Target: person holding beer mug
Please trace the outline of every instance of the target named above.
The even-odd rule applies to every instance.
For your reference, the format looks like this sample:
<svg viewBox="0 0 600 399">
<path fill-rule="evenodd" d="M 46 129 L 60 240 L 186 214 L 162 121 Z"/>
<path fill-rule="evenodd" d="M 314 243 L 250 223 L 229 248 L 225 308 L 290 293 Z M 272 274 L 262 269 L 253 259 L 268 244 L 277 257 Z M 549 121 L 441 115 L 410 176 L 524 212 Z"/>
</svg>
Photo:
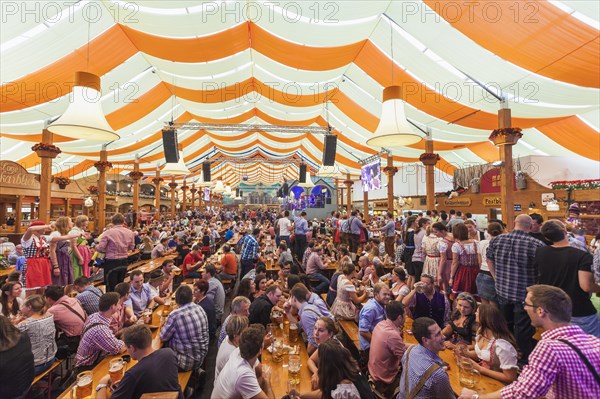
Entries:
<svg viewBox="0 0 600 399">
<path fill-rule="evenodd" d="M 178 366 L 177 357 L 171 349 L 165 348 L 154 350 L 152 346 L 152 335 L 150 330 L 146 325 L 138 324 L 126 329 L 122 335 L 130 357 L 138 362 L 125 372 L 124 362 L 120 357 L 112 359 L 108 367 L 116 366 L 109 369 L 109 373 L 101 378 L 95 388 L 96 394 L 95 399 L 107 399 L 109 386 L 112 392 L 110 399 L 138 399 L 145 393 L 162 392 L 179 392 L 179 397 L 182 398 L 178 377 Z M 122 375 L 121 381 L 112 380 Z"/>
</svg>

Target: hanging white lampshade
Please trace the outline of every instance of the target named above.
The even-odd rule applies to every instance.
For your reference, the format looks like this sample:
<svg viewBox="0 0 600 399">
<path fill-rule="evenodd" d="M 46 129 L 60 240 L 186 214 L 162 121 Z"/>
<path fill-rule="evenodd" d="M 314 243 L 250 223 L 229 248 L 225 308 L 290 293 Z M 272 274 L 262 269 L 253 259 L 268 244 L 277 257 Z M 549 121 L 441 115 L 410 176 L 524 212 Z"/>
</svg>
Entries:
<svg viewBox="0 0 600 399">
<path fill-rule="evenodd" d="M 213 189 L 211 190 L 214 192 L 219 194 L 225 192 L 225 187 L 222 180 L 217 180 Z"/>
<path fill-rule="evenodd" d="M 225 190 L 223 194 L 224 195 L 230 197 L 234 195 L 230 186 L 231 185 L 227 185 L 225 186 Z"/>
<path fill-rule="evenodd" d="M 120 138 L 114 131 L 107 121 L 101 106 L 100 79 L 97 75 L 91 73 L 79 71 L 75 73 L 75 84 L 72 90 L 72 100 L 63 115 L 46 128 L 51 132 L 62 136 L 89 141 L 106 142 L 116 140 Z"/>
<path fill-rule="evenodd" d="M 303 188 L 311 188 L 315 186 L 311 178 L 310 173 L 308 170 L 306 173 L 306 178 L 304 183 L 300 183 L 297 185 Z"/>
<path fill-rule="evenodd" d="M 404 108 L 404 103 L 401 97 L 401 86 L 391 86 L 385 88 L 383 92 L 383 100 L 381 118 L 378 126 L 374 134 L 365 142 L 372 147 L 398 147 L 411 145 L 421 141 L 422 137 L 414 132 L 412 127 L 406 118 Z"/>
<path fill-rule="evenodd" d="M 90 206 L 91 208 L 94 204 L 94 203 L 91 197 L 87 197 L 84 201 L 84 206 L 89 208 Z"/>
<path fill-rule="evenodd" d="M 340 167 L 334 166 L 321 166 L 318 170 L 316 174 L 316 176 L 321 177 L 340 178 L 344 178 L 345 176 L 339 168 Z"/>
<path fill-rule="evenodd" d="M 183 151 L 179 151 L 179 161 L 176 163 L 166 163 L 161 171 L 161 175 L 170 175 L 174 176 L 181 175 L 187 175 L 191 173 L 185 164 L 183 156 Z"/>
</svg>

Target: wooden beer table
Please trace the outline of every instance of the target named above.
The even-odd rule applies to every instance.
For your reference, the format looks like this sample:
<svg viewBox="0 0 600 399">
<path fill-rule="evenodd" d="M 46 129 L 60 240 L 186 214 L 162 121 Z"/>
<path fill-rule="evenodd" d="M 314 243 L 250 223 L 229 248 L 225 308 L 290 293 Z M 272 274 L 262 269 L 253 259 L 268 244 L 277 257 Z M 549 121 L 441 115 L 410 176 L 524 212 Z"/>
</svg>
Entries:
<svg viewBox="0 0 600 399">
<path fill-rule="evenodd" d="M 440 358 L 449 365 L 447 372 L 453 391 L 459 395 L 463 388 L 459 381 L 459 369 L 453 351 L 448 349 L 439 352 Z M 504 387 L 506 385 L 499 381 L 483 375 L 481 376 L 473 389 L 480 393 L 480 394 L 494 392 Z M 415 336 L 406 332 L 412 330 L 413 319 L 407 317 L 404 324 L 404 341 L 406 345 L 417 344 Z"/>
<path fill-rule="evenodd" d="M 108 355 L 97 365 L 91 370 L 93 378 L 92 389 L 92 398 L 95 398 L 95 388 L 99 383 L 100 379 L 104 376 L 108 374 L 109 364 L 111 359 L 119 358 L 123 355 L 127 355 L 127 351 L 118 355 Z M 191 376 L 192 371 L 183 372 L 179 371 L 178 376 L 179 382 L 182 392 L 185 388 Z M 165 307 L 161 305 L 153 312 L 152 317 L 151 326 L 160 326 L 160 319 L 162 311 Z M 74 386 L 74 384 L 59 395 L 57 399 L 76 399 L 71 397 L 71 391 Z M 160 328 L 152 328 L 153 344 L 156 348 L 158 342 L 157 337 L 160 331 Z M 132 358 L 127 364 L 125 372 L 134 366 L 138 362 Z"/>
<path fill-rule="evenodd" d="M 261 364 L 271 367 L 271 385 L 275 398 L 280 398 L 288 393 L 288 369 L 287 365 L 289 360 L 289 355 L 285 354 L 282 362 L 274 362 L 272 355 L 268 349 L 263 349 L 261 360 Z M 300 384 L 297 385 L 295 389 L 299 392 L 311 392 L 311 379 L 312 375 L 308 367 L 308 360 L 309 358 L 306 346 L 302 340 L 301 335 L 297 343 L 290 343 L 287 336 L 284 336 L 282 329 L 278 327 L 275 339 L 284 339 L 284 344 L 291 346 L 296 345 L 299 350 L 299 353 L 301 364 L 299 375 Z"/>
</svg>

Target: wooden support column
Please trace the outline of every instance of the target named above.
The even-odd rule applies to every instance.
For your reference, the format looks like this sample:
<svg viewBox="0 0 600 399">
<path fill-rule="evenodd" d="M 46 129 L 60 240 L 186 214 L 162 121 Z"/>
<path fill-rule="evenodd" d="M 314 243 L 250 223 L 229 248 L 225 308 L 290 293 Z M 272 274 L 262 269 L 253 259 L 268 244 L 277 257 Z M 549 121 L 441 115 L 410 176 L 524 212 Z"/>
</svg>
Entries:
<svg viewBox="0 0 600 399">
<path fill-rule="evenodd" d="M 349 216 L 352 210 L 352 189 L 351 189 L 354 182 L 351 179 L 351 177 L 350 173 L 347 173 L 347 178 L 344 182 L 346 186 L 347 192 L 347 202 L 346 207 L 347 213 Z"/>
<path fill-rule="evenodd" d="M 363 190 L 363 206 L 364 222 L 369 222 L 370 218 L 368 210 L 368 191 Z"/>
<path fill-rule="evenodd" d="M 500 187 L 502 220 L 506 223 L 509 231 L 513 229 L 514 223 L 514 204 L 513 181 L 514 176 L 513 167 L 513 162 L 512 147 L 516 142 L 507 141 L 501 144 L 495 143 L 499 148 L 499 157 L 503 164 L 500 169 L 501 181 Z M 498 113 L 498 125 L 500 129 L 512 127 L 511 116 L 511 110 L 507 108 L 501 108 Z"/>
<path fill-rule="evenodd" d="M 36 151 L 37 155 L 41 158 L 40 183 L 40 193 L 39 212 L 38 219 L 47 223 L 50 221 L 51 207 L 51 190 L 52 168 L 52 161 L 60 152 L 45 150 L 41 149 Z M 42 133 L 42 139 L 41 144 L 46 145 L 52 145 L 53 139 L 53 134 L 45 128 Z"/>
<path fill-rule="evenodd" d="M 139 158 L 137 154 L 136 155 L 134 163 L 134 170 L 127 175 L 131 178 L 133 182 L 132 186 L 133 196 L 133 201 L 132 210 L 135 216 L 134 221 L 135 221 L 133 227 L 135 228 L 139 222 L 138 218 L 139 212 L 139 197 L 140 187 L 139 180 L 143 177 L 143 173 L 139 169 Z"/>
<path fill-rule="evenodd" d="M 96 222 L 96 228 L 98 233 L 102 233 L 106 225 L 106 171 L 111 167 L 107 160 L 107 156 L 106 145 L 103 145 L 100 154 L 100 162 L 98 162 L 94 165 L 97 169 L 99 173 L 98 184 L 97 218 Z"/>
<path fill-rule="evenodd" d="M 181 210 L 186 212 L 187 191 L 188 187 L 186 184 L 185 178 L 184 177 L 183 185 L 181 188 L 183 193 L 182 200 Z"/>
<path fill-rule="evenodd" d="M 340 202 L 340 196 L 341 198 L 339 183 L 339 179 L 335 178 L 334 177 L 335 193 L 336 197 L 335 199 L 336 211 L 339 210 L 340 206 L 339 204 Z"/>
<path fill-rule="evenodd" d="M 155 174 L 155 178 L 153 178 L 153 182 L 155 186 L 155 197 L 154 206 L 157 212 L 160 212 L 160 205 L 161 183 L 162 179 L 160 175 L 160 169 L 158 163 L 157 166 Z"/>
<path fill-rule="evenodd" d="M 15 233 L 19 233 L 21 232 L 22 212 L 22 196 L 18 195 L 16 196 L 15 211 Z"/>
<path fill-rule="evenodd" d="M 384 173 L 386 173 L 387 177 L 387 210 L 393 213 L 394 209 L 394 175 L 398 172 L 398 168 L 393 166 L 393 157 L 390 152 L 387 157 L 387 164 L 384 169 Z"/>
<path fill-rule="evenodd" d="M 171 190 L 171 216 L 172 220 L 175 220 L 175 198 L 176 194 L 175 190 L 177 186 L 177 183 L 175 182 L 175 178 L 173 175 L 169 184 L 169 186 Z"/>
<path fill-rule="evenodd" d="M 195 187 L 195 183 L 193 183 L 192 186 L 191 190 L 190 188 L 191 196 L 191 206 L 192 210 L 195 209 L 195 195 L 198 190 Z"/>
<path fill-rule="evenodd" d="M 70 199 L 68 198 L 64 198 L 65 206 L 65 216 L 70 217 L 72 217 L 70 210 Z"/>
</svg>

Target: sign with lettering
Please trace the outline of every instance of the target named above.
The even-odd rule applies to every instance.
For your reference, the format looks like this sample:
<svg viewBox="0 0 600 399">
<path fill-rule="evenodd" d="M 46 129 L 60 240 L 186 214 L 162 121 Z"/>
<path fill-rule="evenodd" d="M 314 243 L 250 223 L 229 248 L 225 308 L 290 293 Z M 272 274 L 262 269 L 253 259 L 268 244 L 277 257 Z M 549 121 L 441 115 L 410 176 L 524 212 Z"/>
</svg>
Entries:
<svg viewBox="0 0 600 399">
<path fill-rule="evenodd" d="M 520 211 L 518 212 L 522 211 L 522 207 L 521 204 L 514 204 L 514 211 Z"/>
<path fill-rule="evenodd" d="M 493 168 L 481 176 L 480 181 L 480 193 L 499 193 L 500 191 L 501 181 L 500 168 Z M 516 190 L 516 182 L 513 174 L 513 190 Z"/>
<path fill-rule="evenodd" d="M 483 205 L 486 206 L 501 206 L 501 197 L 484 197 L 483 200 Z"/>
<path fill-rule="evenodd" d="M 471 206 L 471 202 L 472 203 L 470 198 L 453 198 L 451 199 L 445 199 L 444 201 L 444 205 L 446 206 L 463 207 L 467 206 Z"/>
<path fill-rule="evenodd" d="M 5 187 L 11 187 L 24 188 L 39 189 L 39 183 L 35 177 L 36 175 L 28 173 L 27 170 L 17 163 L 9 161 L 0 161 L 0 186 Z"/>
</svg>

